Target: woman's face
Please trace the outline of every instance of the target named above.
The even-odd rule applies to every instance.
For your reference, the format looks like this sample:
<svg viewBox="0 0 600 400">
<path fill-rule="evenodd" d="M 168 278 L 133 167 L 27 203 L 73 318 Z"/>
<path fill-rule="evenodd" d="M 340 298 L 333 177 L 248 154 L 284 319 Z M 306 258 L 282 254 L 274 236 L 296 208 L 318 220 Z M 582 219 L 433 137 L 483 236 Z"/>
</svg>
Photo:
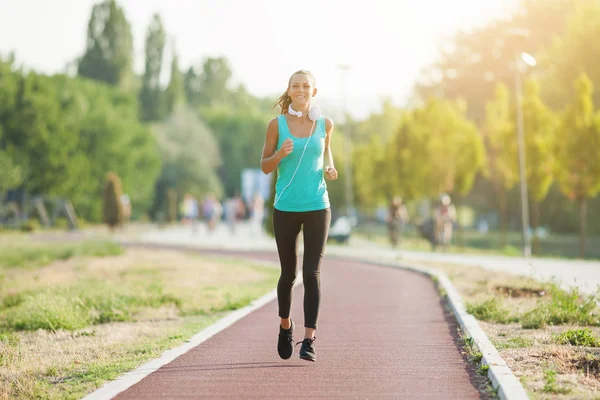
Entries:
<svg viewBox="0 0 600 400">
<path fill-rule="evenodd" d="M 297 74 L 292 76 L 288 90 L 288 95 L 291 97 L 294 108 L 298 108 L 306 105 L 310 103 L 311 99 L 316 93 L 316 88 L 314 88 L 313 84 L 309 76 L 305 74 Z"/>
</svg>

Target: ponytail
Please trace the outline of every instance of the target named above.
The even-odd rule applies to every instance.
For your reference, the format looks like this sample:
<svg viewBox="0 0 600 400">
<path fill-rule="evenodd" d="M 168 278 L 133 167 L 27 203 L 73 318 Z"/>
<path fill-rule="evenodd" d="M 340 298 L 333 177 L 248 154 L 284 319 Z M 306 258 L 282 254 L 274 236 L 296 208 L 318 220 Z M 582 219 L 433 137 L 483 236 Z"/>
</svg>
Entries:
<svg viewBox="0 0 600 400">
<path fill-rule="evenodd" d="M 283 114 L 288 111 L 289 106 L 292 102 L 292 98 L 288 95 L 287 90 L 279 97 L 279 98 L 273 107 L 274 110 L 277 106 L 279 106 L 281 110 L 281 114 Z"/>
</svg>

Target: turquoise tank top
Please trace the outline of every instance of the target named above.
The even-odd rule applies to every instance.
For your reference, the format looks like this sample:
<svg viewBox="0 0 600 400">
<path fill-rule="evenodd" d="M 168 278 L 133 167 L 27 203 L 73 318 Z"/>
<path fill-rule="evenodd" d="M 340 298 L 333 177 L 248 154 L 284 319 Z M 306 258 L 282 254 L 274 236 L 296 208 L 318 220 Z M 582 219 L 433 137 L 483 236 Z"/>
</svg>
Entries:
<svg viewBox="0 0 600 400">
<path fill-rule="evenodd" d="M 276 190 L 274 202 L 274 208 L 280 211 L 295 212 L 315 211 L 325 209 L 330 206 L 328 193 L 323 171 L 325 140 L 326 134 L 324 117 L 319 118 L 316 122 L 316 128 L 311 137 L 299 138 L 292 135 L 289 129 L 285 116 L 283 114 L 278 117 L 278 134 L 277 151 L 281 148 L 283 141 L 288 138 L 292 138 L 294 145 L 293 151 L 286 157 L 281 160 L 277 168 L 278 174 L 276 184 Z M 302 160 L 301 156 L 306 144 L 306 149 Z"/>
</svg>

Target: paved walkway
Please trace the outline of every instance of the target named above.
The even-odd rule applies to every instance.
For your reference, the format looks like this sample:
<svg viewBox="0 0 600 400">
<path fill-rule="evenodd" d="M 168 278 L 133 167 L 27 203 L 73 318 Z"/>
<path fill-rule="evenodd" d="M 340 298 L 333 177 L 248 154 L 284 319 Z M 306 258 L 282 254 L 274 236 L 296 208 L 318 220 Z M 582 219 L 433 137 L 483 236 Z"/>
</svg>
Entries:
<svg viewBox="0 0 600 400">
<path fill-rule="evenodd" d="M 394 260 L 444 262 L 477 267 L 532 277 L 539 280 L 556 280 L 566 287 L 576 286 L 586 293 L 595 292 L 600 285 L 600 261 L 568 260 L 562 259 L 509 257 L 474 254 L 442 253 L 423 252 L 402 250 L 396 250 L 352 237 L 348 246 L 340 246 L 328 244 L 327 253 L 332 254 L 375 258 L 381 260 Z M 224 225 L 215 232 L 208 234 L 203 226 L 197 234 L 192 234 L 189 228 L 172 228 L 162 231 L 149 232 L 141 236 L 141 241 L 148 242 L 182 244 L 190 246 L 218 248 L 276 250 L 273 239 L 263 234 L 251 234 L 247 226 L 242 224 L 235 235 L 231 235 Z"/>
<path fill-rule="evenodd" d="M 298 346 L 291 360 L 281 360 L 277 354 L 276 345 L 278 330 L 277 303 L 272 301 L 153 373 L 119 395 L 118 399 L 187 398 L 262 398 L 419 399 L 470 399 L 489 398 L 477 389 L 485 384 L 485 379 L 475 373 L 473 364 L 469 364 L 461 354 L 455 319 L 443 306 L 430 279 L 422 275 L 406 271 L 326 258 L 322 270 L 322 305 L 316 339 L 317 363 L 298 359 Z M 293 339 L 301 341 L 303 320 L 302 308 L 303 286 L 298 286 L 294 293 L 292 316 L 298 326 Z M 274 261 L 278 260 L 272 252 L 237 255 Z"/>
</svg>

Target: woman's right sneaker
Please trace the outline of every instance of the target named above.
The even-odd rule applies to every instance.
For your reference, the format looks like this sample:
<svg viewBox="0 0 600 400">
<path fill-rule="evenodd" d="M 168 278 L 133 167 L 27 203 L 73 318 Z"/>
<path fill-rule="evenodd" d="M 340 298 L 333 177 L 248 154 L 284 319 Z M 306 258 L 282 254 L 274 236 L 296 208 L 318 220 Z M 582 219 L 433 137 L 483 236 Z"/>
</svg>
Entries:
<svg viewBox="0 0 600 400">
<path fill-rule="evenodd" d="M 292 356 L 294 349 L 294 343 L 292 335 L 293 335 L 294 325 L 293 321 L 291 321 L 291 325 L 289 329 L 284 329 L 280 326 L 278 345 L 277 347 L 279 356 L 283 359 L 288 359 Z"/>
</svg>

